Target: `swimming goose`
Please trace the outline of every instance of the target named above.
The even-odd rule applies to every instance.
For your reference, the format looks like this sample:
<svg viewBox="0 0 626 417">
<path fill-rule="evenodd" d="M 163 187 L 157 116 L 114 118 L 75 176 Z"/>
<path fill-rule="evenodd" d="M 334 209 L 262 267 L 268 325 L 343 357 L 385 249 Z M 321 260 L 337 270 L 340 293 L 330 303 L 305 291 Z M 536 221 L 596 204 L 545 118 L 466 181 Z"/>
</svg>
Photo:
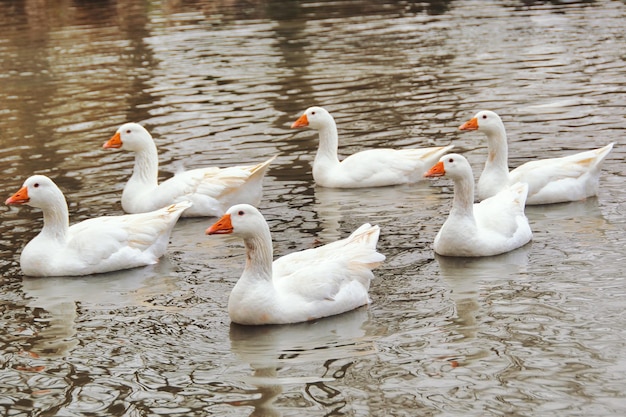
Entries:
<svg viewBox="0 0 626 417">
<path fill-rule="evenodd" d="M 212 167 L 195 169 L 178 173 L 160 184 L 158 182 L 158 159 L 157 148 L 151 135 L 145 128 L 136 123 L 126 123 L 119 128 L 113 137 L 102 146 L 107 149 L 120 148 L 135 152 L 135 162 L 132 175 L 124 188 L 121 201 L 123 210 L 130 214 L 151 211 L 182 200 L 189 200 L 194 204 L 183 213 L 183 217 L 206 216 L 221 216 L 227 208 L 236 203 L 244 203 L 259 204 L 262 194 L 262 180 L 270 164 L 274 160 L 275 156 L 260 164 L 248 166 L 237 166 L 225 168 Z"/>
<path fill-rule="evenodd" d="M 386 257 L 375 250 L 380 231 L 378 226 L 364 224 L 346 238 L 323 246 L 289 254 L 273 261 L 272 241 L 268 225 L 261 213 L 251 205 L 241 204 L 231 207 L 217 222 L 207 229 L 206 234 L 232 234 L 242 238 L 246 247 L 247 259 L 245 269 L 229 296 L 228 309 L 231 320 L 236 323 L 247 325 L 280 324 L 302 322 L 342 313 L 369 303 L 368 289 L 373 276 L 372 269 L 380 265 Z"/>
<path fill-rule="evenodd" d="M 500 190 L 509 185 L 519 182 L 527 182 L 529 189 L 526 205 L 548 204 L 582 200 L 597 194 L 599 177 L 602 163 L 613 147 L 612 143 L 600 148 L 563 157 L 530 161 L 509 172 L 508 163 L 508 152 L 507 137 L 504 125 L 500 117 L 493 111 L 480 111 L 471 119 L 459 127 L 460 130 L 477 130 L 486 134 L 488 147 L 488 158 L 478 182 L 478 198 L 484 199 L 494 195 Z"/>
<path fill-rule="evenodd" d="M 335 121 L 328 111 L 320 107 L 310 107 L 292 124 L 291 128 L 309 127 L 319 132 L 319 147 L 313 163 L 313 177 L 316 184 L 323 187 L 336 188 L 353 188 L 386 186 L 416 182 L 422 179 L 423 173 L 453 146 L 422 148 L 424 149 L 374 149 L 362 151 L 349 156 L 340 162 L 338 158 L 338 135 Z"/>
<path fill-rule="evenodd" d="M 27 179 L 20 190 L 6 200 L 7 205 L 20 205 L 24 204 L 41 209 L 44 217 L 43 227 L 40 233 L 25 246 L 20 257 L 20 265 L 24 274 L 30 276 L 64 276 L 87 275 L 131 268 L 156 263 L 166 250 L 172 229 L 184 210 L 192 205 L 187 200 L 152 212 L 138 214 L 92 218 L 73 225 L 69 226 L 68 207 L 63 193 L 51 179 L 43 175 L 34 175 Z"/>
<path fill-rule="evenodd" d="M 532 234 L 528 221 L 524 213 L 525 201 L 528 189 L 527 184 L 519 183 L 505 188 L 494 196 L 474 204 L 474 180 L 471 168 L 465 157 L 457 154 L 449 154 L 442 157 L 439 162 L 426 173 L 425 177 L 431 178 L 446 175 L 454 181 L 454 197 L 449 216 L 434 239 L 434 249 L 437 254 L 447 256 L 471 257 L 490 256 L 507 252 L 522 246 L 531 240 Z"/>
</svg>

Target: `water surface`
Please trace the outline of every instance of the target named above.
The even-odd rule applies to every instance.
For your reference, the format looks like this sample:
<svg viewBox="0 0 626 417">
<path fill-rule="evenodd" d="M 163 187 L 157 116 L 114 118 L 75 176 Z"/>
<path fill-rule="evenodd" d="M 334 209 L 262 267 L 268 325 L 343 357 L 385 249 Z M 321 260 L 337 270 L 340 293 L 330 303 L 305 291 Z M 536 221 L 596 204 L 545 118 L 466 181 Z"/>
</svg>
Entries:
<svg viewBox="0 0 626 417">
<path fill-rule="evenodd" d="M 168 254 L 155 266 L 92 277 L 36 279 L 21 275 L 18 252 L 41 229 L 41 212 L 26 207 L 1 209 L 0 414 L 9 416 L 152 415 L 272 416 L 276 415 L 423 416 L 611 416 L 625 414 L 626 328 L 624 145 L 626 73 L 624 59 L 626 5 L 617 1 L 551 2 L 518 1 L 496 2 L 263 1 L 124 1 L 62 2 L 20 1 L 0 4 L 0 149 L 1 194 L 8 197 L 34 172 L 51 176 L 67 195 L 72 222 L 96 216 L 122 214 L 119 196 L 132 168 L 132 155 L 100 147 L 126 121 L 140 122 L 153 133 L 159 152 L 162 179 L 183 168 L 254 163 L 279 155 L 266 179 L 261 208 L 273 232 L 276 256 L 343 238 L 365 221 L 382 226 L 379 248 L 387 257 L 371 287 L 372 305 L 344 315 L 299 325 L 250 328 L 231 324 L 227 314 L 227 297 L 243 268 L 246 256 L 238 239 L 203 234 L 214 219 L 183 219 L 174 230 Z M 514 252 L 493 258 L 470 260 L 436 257 L 430 246 L 451 205 L 452 187 L 446 179 L 388 188 L 338 191 L 313 186 L 310 167 L 318 141 L 315 132 L 288 129 L 291 123 L 310 105 L 323 105 L 334 115 L 339 127 L 341 155 L 376 147 L 420 147 L 453 143 L 479 174 L 486 156 L 485 139 L 477 132 L 458 132 L 458 126 L 482 108 L 498 111 L 507 126 L 511 167 L 532 159 L 560 156 L 616 142 L 603 170 L 598 197 L 579 202 L 526 209 L 535 236 L 532 243 Z"/>
</svg>

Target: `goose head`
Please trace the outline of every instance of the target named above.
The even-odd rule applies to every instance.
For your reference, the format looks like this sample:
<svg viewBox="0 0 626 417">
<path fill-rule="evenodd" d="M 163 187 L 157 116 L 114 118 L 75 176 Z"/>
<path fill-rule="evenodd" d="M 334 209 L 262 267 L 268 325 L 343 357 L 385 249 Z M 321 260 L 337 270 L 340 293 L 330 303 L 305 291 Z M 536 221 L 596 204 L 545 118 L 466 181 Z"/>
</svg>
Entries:
<svg viewBox="0 0 626 417">
<path fill-rule="evenodd" d="M 502 121 L 498 114 L 492 111 L 485 110 L 483 111 L 479 111 L 473 118 L 462 124 L 458 129 L 466 131 L 477 130 L 487 134 L 494 133 L 502 130 L 504 126 Z"/>
<path fill-rule="evenodd" d="M 60 190 L 52 180 L 46 176 L 42 175 L 33 175 L 24 182 L 22 188 L 6 200 L 5 204 L 10 205 L 20 205 L 24 204 L 39 208 L 43 208 L 52 204 L 59 199 L 62 194 Z"/>
<path fill-rule="evenodd" d="M 220 219 L 206 230 L 206 234 L 210 235 L 217 234 L 232 234 L 244 238 L 258 235 L 269 229 L 263 215 L 253 206 L 246 204 L 239 204 L 230 207 Z"/>
<path fill-rule="evenodd" d="M 423 177 L 431 178 L 444 176 L 444 175 L 449 177 L 453 180 L 472 176 L 472 170 L 466 158 L 459 154 L 447 154 L 440 158 L 439 162 L 433 166 L 430 170 L 425 173 Z"/>
<path fill-rule="evenodd" d="M 321 107 L 314 106 L 307 109 L 291 126 L 291 128 L 295 128 L 308 127 L 315 130 L 319 130 L 327 126 L 331 123 L 334 123 L 334 119 L 328 111 Z"/>
<path fill-rule="evenodd" d="M 153 140 L 149 132 L 142 126 L 136 123 L 126 123 L 119 128 L 111 139 L 108 140 L 102 147 L 107 149 L 123 147 L 128 150 L 133 151 L 138 151 L 143 149 L 153 143 Z"/>
</svg>

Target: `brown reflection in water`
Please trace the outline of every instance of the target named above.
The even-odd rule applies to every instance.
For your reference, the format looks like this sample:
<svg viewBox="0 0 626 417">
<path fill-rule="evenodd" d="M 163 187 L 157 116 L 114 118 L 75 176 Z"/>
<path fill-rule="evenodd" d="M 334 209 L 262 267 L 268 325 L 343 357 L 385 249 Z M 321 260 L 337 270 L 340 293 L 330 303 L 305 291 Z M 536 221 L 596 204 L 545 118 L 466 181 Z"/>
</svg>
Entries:
<svg viewBox="0 0 626 417">
<path fill-rule="evenodd" d="M 7 28 L 14 28 L 13 34 L 2 47 L 3 53 L 11 58 L 0 62 L 0 71 L 7 77 L 0 87 L 0 97 L 9 115 L 0 121 L 0 145 L 13 148 L 20 155 L 8 164 L 3 161 L 0 169 L 4 172 L 16 172 L 23 178 L 33 172 L 47 173 L 61 171 L 69 152 L 90 147 L 83 129 L 67 130 L 69 126 L 90 123 L 98 128 L 98 122 L 120 112 L 124 114 L 119 120 L 141 117 L 141 105 L 151 101 L 145 85 L 142 69 L 155 65 L 145 40 L 150 34 L 148 30 L 148 4 L 144 2 L 125 1 L 117 2 L 104 0 L 87 2 L 69 1 L 56 2 L 34 1 L 0 3 L 0 24 L 6 32 Z M 116 61 L 115 64 L 99 65 L 99 61 Z M 80 182 L 73 182 L 71 188 L 81 186 Z M 126 39 L 130 45 L 123 45 Z"/>
</svg>

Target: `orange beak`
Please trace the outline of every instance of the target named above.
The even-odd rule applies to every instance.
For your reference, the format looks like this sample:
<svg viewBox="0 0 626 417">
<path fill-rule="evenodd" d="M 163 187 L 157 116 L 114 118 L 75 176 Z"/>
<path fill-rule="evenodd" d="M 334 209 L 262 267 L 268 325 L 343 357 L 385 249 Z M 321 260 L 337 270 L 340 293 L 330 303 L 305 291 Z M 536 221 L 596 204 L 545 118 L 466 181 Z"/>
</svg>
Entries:
<svg viewBox="0 0 626 417">
<path fill-rule="evenodd" d="M 445 171 L 443 162 L 439 161 L 438 163 L 434 165 L 431 169 L 424 174 L 424 177 L 431 178 L 443 176 L 445 175 Z"/>
<path fill-rule="evenodd" d="M 109 139 L 105 144 L 104 142 L 103 148 L 107 149 L 116 148 L 121 148 L 123 143 L 122 144 L 121 136 L 119 132 L 116 132 L 114 136 Z"/>
<path fill-rule="evenodd" d="M 233 232 L 233 227 L 231 221 L 231 214 L 224 214 L 220 219 L 206 230 L 206 235 L 221 234 L 229 234 Z"/>
<path fill-rule="evenodd" d="M 22 188 L 10 197 L 5 201 L 5 204 L 9 205 L 10 204 L 18 205 L 19 204 L 25 204 L 29 202 L 28 190 L 27 187 L 22 187 Z"/>
<path fill-rule="evenodd" d="M 291 128 L 296 128 L 305 127 L 309 125 L 308 119 L 306 115 L 307 114 L 304 114 L 298 118 L 291 126 Z"/>
<path fill-rule="evenodd" d="M 464 131 L 473 130 L 477 130 L 479 126 L 478 125 L 478 121 L 476 117 L 473 117 L 473 118 L 463 124 L 458 128 L 461 130 L 466 130 Z"/>
</svg>

